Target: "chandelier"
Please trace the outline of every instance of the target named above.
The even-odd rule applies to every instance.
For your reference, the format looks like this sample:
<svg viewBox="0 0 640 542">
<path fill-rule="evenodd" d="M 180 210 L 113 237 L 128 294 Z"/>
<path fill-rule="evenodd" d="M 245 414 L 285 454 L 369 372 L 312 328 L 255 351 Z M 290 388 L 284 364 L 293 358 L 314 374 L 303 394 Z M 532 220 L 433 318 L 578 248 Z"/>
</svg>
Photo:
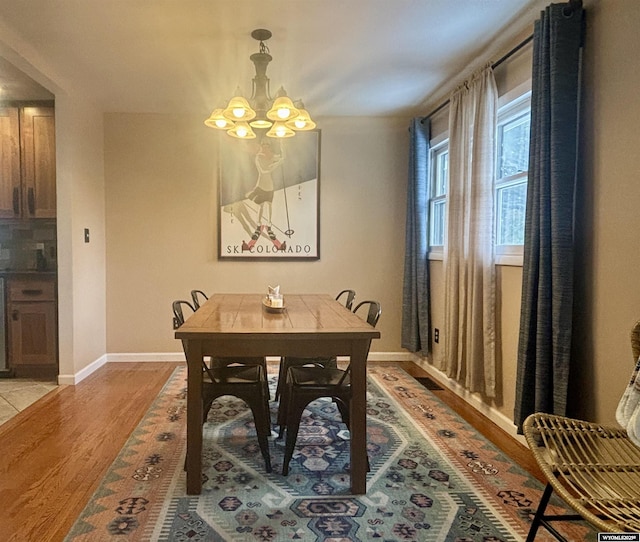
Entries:
<svg viewBox="0 0 640 542">
<path fill-rule="evenodd" d="M 235 96 L 230 100 L 225 108 L 218 108 L 213 111 L 210 117 L 205 120 L 205 125 L 222 130 L 226 130 L 228 134 L 236 138 L 247 139 L 257 138 L 254 129 L 265 130 L 268 137 L 281 138 L 293 137 L 297 131 L 306 131 L 314 129 L 316 125 L 304 107 L 303 101 L 296 101 L 295 105 L 281 86 L 274 99 L 270 96 L 269 79 L 266 75 L 267 66 L 272 59 L 268 48 L 264 42 L 272 36 L 271 31 L 264 29 L 256 29 L 250 35 L 259 42 L 259 52 L 252 54 L 250 58 L 255 68 L 252 96 L 249 100 L 243 97 L 240 88 L 236 89 Z"/>
</svg>

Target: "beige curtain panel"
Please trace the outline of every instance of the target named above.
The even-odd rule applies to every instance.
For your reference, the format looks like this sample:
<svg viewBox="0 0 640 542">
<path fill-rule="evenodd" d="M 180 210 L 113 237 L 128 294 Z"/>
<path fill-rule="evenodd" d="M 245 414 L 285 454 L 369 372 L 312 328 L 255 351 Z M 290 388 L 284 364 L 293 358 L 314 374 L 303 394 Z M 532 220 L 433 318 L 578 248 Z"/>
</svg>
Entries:
<svg viewBox="0 0 640 542">
<path fill-rule="evenodd" d="M 445 369 L 448 376 L 455 379 L 467 389 L 494 398 L 496 383 L 496 305 L 494 215 L 494 173 L 497 107 L 497 91 L 492 69 L 487 67 L 474 75 L 471 79 L 453 93 L 450 100 L 449 129 L 449 189 L 447 234 L 445 256 Z"/>
</svg>

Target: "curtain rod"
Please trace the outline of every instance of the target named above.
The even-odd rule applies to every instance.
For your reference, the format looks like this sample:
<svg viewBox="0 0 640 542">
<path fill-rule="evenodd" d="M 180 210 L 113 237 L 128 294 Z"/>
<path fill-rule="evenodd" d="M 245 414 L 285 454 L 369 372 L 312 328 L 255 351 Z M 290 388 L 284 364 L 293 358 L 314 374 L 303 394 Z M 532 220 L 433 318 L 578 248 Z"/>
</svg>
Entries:
<svg viewBox="0 0 640 542">
<path fill-rule="evenodd" d="M 529 36 L 499 59 L 490 65 L 493 70 L 533 40 L 533 34 Z M 423 117 L 421 122 L 425 119 L 432 117 L 446 107 L 451 102 L 448 98 L 427 115 Z"/>
<path fill-rule="evenodd" d="M 491 64 L 492 69 L 494 69 L 505 61 L 533 40 L 533 34 L 532 34 L 512 49 L 497 61 Z M 574 12 L 583 8 L 583 0 L 568 0 L 567 4 L 564 9 L 565 16 L 569 16 Z M 443 102 L 427 115 L 423 116 L 421 122 L 439 112 L 450 103 L 450 99 L 447 99 Z"/>
</svg>

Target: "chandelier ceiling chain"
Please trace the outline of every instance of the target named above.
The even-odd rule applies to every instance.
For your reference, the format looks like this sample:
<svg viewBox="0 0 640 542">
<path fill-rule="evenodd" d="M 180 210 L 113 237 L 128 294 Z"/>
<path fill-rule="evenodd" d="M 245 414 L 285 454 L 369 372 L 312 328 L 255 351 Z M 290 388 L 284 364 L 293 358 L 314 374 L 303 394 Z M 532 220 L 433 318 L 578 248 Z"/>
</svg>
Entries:
<svg viewBox="0 0 640 542">
<path fill-rule="evenodd" d="M 292 137 L 299 131 L 313 130 L 316 126 L 300 99 L 295 105 L 287 95 L 283 87 L 278 90 L 275 99 L 270 96 L 269 79 L 266 75 L 267 68 L 272 59 L 269 49 L 265 43 L 273 34 L 267 29 L 256 29 L 250 35 L 259 42 L 259 51 L 249 56 L 255 67 L 255 76 L 252 82 L 252 94 L 249 100 L 244 97 L 239 87 L 236 89 L 235 96 L 230 100 L 225 108 L 216 108 L 205 122 L 206 126 L 226 131 L 230 135 L 237 138 L 248 139 L 257 138 L 254 129 L 265 130 L 268 137 L 283 138 Z"/>
</svg>

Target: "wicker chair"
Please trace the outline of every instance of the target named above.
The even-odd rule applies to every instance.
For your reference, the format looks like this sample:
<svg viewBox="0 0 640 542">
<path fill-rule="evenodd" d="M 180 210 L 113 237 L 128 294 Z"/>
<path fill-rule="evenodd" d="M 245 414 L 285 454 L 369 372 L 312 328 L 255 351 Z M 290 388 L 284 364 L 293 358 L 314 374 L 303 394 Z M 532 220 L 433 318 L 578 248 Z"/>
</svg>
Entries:
<svg viewBox="0 0 640 542">
<path fill-rule="evenodd" d="M 586 520 L 602 532 L 640 532 L 640 448 L 629 439 L 625 430 L 615 427 L 606 427 L 599 424 L 542 413 L 529 415 L 523 425 L 524 434 L 534 457 L 548 481 L 527 537 L 527 542 L 533 542 L 538 529 L 542 524 L 559 541 L 567 541 L 549 522 L 560 520 Z M 577 514 L 545 515 L 545 509 L 554 490 Z M 640 356 L 640 320 L 632 329 L 631 338 L 633 354 L 636 361 Z"/>
</svg>

